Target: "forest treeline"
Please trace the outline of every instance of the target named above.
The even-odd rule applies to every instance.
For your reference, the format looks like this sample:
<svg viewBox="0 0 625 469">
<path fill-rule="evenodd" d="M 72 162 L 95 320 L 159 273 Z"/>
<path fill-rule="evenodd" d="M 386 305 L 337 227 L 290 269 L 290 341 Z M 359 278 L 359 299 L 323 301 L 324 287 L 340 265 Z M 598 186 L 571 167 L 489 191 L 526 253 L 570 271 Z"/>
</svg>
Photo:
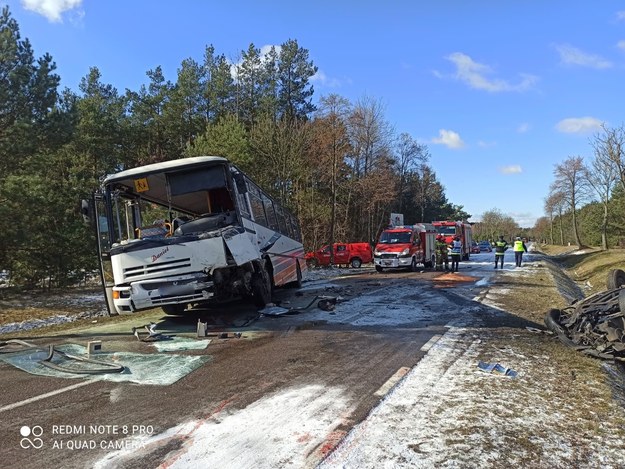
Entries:
<svg viewBox="0 0 625 469">
<path fill-rule="evenodd" d="M 92 228 L 84 224 L 79 212 L 80 200 L 89 196 L 105 174 L 148 163 L 201 155 L 218 155 L 231 159 L 299 218 L 306 250 L 334 241 L 372 241 L 389 220 L 389 213 L 403 213 L 406 223 L 428 222 L 439 219 L 466 220 L 472 216 L 446 198 L 444 186 L 429 163 L 429 148 L 407 133 L 398 132 L 386 118 L 383 101 L 366 95 L 354 102 L 336 94 L 315 97 L 313 84 L 317 69 L 306 50 L 294 38 L 264 52 L 251 43 L 234 62 L 208 45 L 200 62 L 190 58 L 183 60 L 173 81 L 166 78 L 160 66 L 146 72 L 146 83 L 137 90 L 120 91 L 103 81 L 100 70 L 94 65 L 81 80 L 77 91 L 62 87 L 53 58 L 47 53 L 37 58 L 30 41 L 20 36 L 19 26 L 6 6 L 0 14 L 0 221 L 0 271 L 10 271 L 12 284 L 28 287 L 67 285 L 98 266 Z M 611 247 L 622 244 L 625 231 L 625 166 L 623 129 L 604 128 L 591 142 L 596 157 L 588 164 L 573 156 L 554 168 L 554 182 L 545 201 L 545 215 L 533 228 L 522 230 L 511 217 L 495 208 L 483 214 L 473 233 L 479 239 L 521 235 L 554 243 Z"/>
<path fill-rule="evenodd" d="M 312 78 L 318 72 L 307 51 L 292 39 L 263 53 L 253 44 L 241 52 L 239 61 L 233 62 L 207 45 L 201 63 L 189 57 L 181 62 L 174 81 L 167 80 L 160 66 L 146 72 L 146 83 L 137 90 L 120 91 L 103 81 L 100 70 L 94 65 L 81 80 L 78 91 L 62 88 L 53 58 L 47 53 L 37 58 L 28 39 L 23 39 L 8 7 L 4 7 L 0 16 L 0 219 L 5 222 L 0 234 L 0 271 L 9 270 L 13 284 L 25 286 L 63 286 L 97 266 L 92 228 L 85 226 L 78 212 L 80 200 L 89 196 L 105 174 L 147 163 L 200 155 L 217 155 L 229 158 L 298 216 L 307 250 L 332 241 L 370 241 L 387 224 L 390 212 L 403 213 L 407 223 L 445 219 L 468 219 L 470 215 L 446 199 L 444 188 L 429 163 L 429 149 L 406 133 L 398 133 L 386 118 L 382 101 L 366 96 L 354 103 L 335 94 L 315 98 Z"/>
</svg>

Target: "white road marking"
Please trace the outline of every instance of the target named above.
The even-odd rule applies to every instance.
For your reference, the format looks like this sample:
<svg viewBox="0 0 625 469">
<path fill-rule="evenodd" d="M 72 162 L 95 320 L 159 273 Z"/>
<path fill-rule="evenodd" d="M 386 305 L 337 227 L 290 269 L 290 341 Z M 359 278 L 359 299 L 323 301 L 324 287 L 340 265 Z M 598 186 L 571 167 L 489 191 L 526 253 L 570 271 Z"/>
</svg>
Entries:
<svg viewBox="0 0 625 469">
<path fill-rule="evenodd" d="M 443 336 L 441 335 L 434 335 L 427 343 L 422 346 L 420 350 L 424 352 L 426 352 Z"/>
<path fill-rule="evenodd" d="M 402 367 L 395 372 L 389 379 L 373 394 L 378 397 L 381 397 L 387 394 L 389 390 L 393 388 L 411 369 L 407 367 Z"/>
<path fill-rule="evenodd" d="M 70 386 L 53 391 L 21 401 L 0 408 L 0 413 L 20 407 L 52 396 L 76 389 L 92 383 L 97 380 L 88 380 Z"/>
</svg>

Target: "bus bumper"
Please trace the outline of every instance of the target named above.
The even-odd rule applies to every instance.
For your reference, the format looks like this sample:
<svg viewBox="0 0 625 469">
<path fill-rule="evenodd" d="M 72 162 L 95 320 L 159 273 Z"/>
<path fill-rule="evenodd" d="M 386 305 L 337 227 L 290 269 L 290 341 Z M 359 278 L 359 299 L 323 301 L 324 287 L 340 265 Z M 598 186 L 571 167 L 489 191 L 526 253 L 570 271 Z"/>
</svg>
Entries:
<svg viewBox="0 0 625 469">
<path fill-rule="evenodd" d="M 113 299 L 115 307 L 118 313 L 123 314 L 133 313 L 133 312 L 167 305 L 184 304 L 209 300 L 214 296 L 213 283 L 204 273 L 193 274 L 166 278 L 133 282 L 128 286 L 113 286 Z"/>
</svg>

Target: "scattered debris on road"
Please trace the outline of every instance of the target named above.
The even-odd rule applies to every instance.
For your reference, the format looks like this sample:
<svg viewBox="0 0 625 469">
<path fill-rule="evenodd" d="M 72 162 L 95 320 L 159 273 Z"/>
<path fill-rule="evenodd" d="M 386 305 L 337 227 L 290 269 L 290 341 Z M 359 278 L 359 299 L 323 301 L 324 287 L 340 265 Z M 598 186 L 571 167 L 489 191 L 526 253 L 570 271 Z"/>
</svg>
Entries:
<svg viewBox="0 0 625 469">
<path fill-rule="evenodd" d="M 308 310 L 317 300 L 317 307 L 322 310 L 327 311 L 334 311 L 336 304 L 346 300 L 340 296 L 317 295 L 305 306 L 285 308 L 281 306 L 282 303 L 277 305 L 272 303 L 268 304 L 265 308 L 259 310 L 259 313 L 265 316 L 278 316 L 302 312 Z"/>
<path fill-rule="evenodd" d="M 125 371 L 125 367 L 121 365 L 100 360 L 96 360 L 85 356 L 67 353 L 56 349 L 54 345 L 41 346 L 21 340 L 14 339 L 4 342 L 0 342 L 0 353 L 24 354 L 30 358 L 36 352 L 48 350 L 46 358 L 32 358 L 36 363 L 57 371 L 65 373 L 86 375 L 114 373 L 121 373 Z M 56 361 L 52 361 L 54 357 L 58 357 Z"/>
<path fill-rule="evenodd" d="M 518 374 L 515 370 L 504 366 L 499 363 L 495 363 L 493 364 L 481 361 L 477 365 L 480 370 L 487 373 L 514 378 L 516 378 Z"/>
<path fill-rule="evenodd" d="M 145 342 L 152 342 L 160 340 L 171 340 L 171 337 L 156 331 L 157 324 L 153 322 L 149 322 L 151 323 L 142 326 L 136 327 L 132 327 L 132 332 L 135 337 L 140 341 Z M 141 327 L 145 328 L 146 332 L 140 330 Z"/>
</svg>

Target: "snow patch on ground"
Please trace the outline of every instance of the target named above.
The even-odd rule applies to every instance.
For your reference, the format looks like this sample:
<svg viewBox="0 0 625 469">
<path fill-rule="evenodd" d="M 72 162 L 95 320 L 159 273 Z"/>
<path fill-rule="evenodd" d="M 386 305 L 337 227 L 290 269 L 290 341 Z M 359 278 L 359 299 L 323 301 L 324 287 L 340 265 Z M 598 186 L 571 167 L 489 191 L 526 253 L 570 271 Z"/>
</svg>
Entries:
<svg viewBox="0 0 625 469">
<path fill-rule="evenodd" d="M 34 329 L 53 325 L 69 323 L 82 319 L 101 316 L 106 314 L 90 314 L 70 315 L 59 315 L 43 319 L 35 319 L 18 322 L 10 323 L 0 326 L 0 334 L 7 334 L 15 332 L 20 332 Z"/>
<path fill-rule="evenodd" d="M 141 446 L 150 452 L 176 438 L 183 441 L 181 448 L 167 455 L 160 467 L 189 469 L 214 467 L 225 468 L 254 468 L 258 469 L 289 468 L 298 469 L 306 466 L 308 457 L 345 419 L 350 413 L 350 403 L 343 388 L 309 385 L 301 388 L 291 388 L 262 399 L 242 410 L 220 413 L 205 420 L 184 423 L 163 433 L 141 441 Z M 95 464 L 95 468 L 106 468 L 120 464 L 125 460 L 137 455 L 137 450 L 112 453 Z"/>
</svg>

